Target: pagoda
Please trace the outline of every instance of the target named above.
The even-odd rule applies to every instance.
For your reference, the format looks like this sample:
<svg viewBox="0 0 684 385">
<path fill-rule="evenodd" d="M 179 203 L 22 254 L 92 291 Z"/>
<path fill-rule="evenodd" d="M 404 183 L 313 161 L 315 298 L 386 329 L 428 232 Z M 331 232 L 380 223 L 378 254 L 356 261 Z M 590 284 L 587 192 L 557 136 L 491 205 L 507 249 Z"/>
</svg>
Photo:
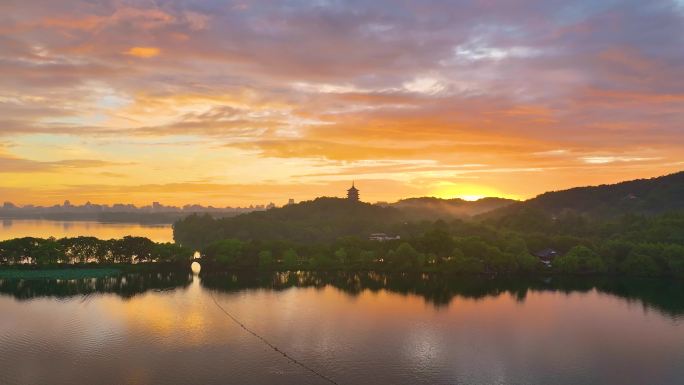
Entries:
<svg viewBox="0 0 684 385">
<path fill-rule="evenodd" d="M 351 201 L 358 202 L 359 200 L 359 191 L 354 185 L 354 181 L 351 188 L 347 190 L 347 199 Z"/>
</svg>

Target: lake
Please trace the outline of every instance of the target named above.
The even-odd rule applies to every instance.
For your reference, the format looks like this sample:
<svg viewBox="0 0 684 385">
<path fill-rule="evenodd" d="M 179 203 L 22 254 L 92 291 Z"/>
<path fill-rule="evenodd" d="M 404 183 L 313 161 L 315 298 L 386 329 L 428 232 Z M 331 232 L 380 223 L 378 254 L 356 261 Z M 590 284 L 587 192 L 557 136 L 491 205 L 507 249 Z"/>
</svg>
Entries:
<svg viewBox="0 0 684 385">
<path fill-rule="evenodd" d="M 21 219 L 0 219 L 0 240 L 22 237 L 37 237 L 41 238 L 56 237 L 54 238 L 85 236 L 93 236 L 102 239 L 122 238 L 127 235 L 146 237 L 156 242 L 173 242 L 173 231 L 170 224 L 158 225 L 148 225 L 125 223 L 107 223 L 92 221 L 64 221 Z"/>
<path fill-rule="evenodd" d="M 5 385 L 54 384 L 327 384 L 396 384 L 681 384 L 684 380 L 684 283 L 670 280 L 576 279 L 544 279 L 510 280 L 419 275 L 364 273 L 218 273 L 181 271 L 142 273 L 60 279 L 23 280 L 0 278 L 0 383 Z"/>
</svg>

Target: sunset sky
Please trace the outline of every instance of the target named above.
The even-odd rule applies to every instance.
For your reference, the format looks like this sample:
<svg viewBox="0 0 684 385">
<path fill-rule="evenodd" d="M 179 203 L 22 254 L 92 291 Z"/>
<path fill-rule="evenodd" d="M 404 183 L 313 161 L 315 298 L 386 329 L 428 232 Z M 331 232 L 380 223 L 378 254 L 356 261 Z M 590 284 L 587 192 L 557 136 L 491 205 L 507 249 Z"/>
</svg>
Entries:
<svg viewBox="0 0 684 385">
<path fill-rule="evenodd" d="M 466 197 L 497 196 L 525 199 L 549 190 L 655 176 L 684 170 L 684 0 L 595 1 L 515 0 L 445 1 L 249 1 L 1 0 L 0 5 L 0 200 L 23 204 L 54 204 L 69 198 L 74 203 L 138 203 L 244 205 L 342 195 L 354 179 L 364 201 L 389 201 L 412 196 Z"/>
</svg>

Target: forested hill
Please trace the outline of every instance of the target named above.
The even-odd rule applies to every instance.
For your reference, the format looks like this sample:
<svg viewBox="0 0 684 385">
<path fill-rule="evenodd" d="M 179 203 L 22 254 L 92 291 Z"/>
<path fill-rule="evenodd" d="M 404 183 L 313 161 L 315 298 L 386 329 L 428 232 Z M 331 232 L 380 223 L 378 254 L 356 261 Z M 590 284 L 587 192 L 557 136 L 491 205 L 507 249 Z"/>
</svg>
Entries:
<svg viewBox="0 0 684 385">
<path fill-rule="evenodd" d="M 188 247 L 201 247 L 217 240 L 232 238 L 247 240 L 284 240 L 296 242 L 330 242 L 342 236 L 358 236 L 366 239 L 370 233 L 390 232 L 394 224 L 400 223 L 403 219 L 402 211 L 392 207 L 383 207 L 360 202 L 353 202 L 346 199 L 322 197 L 314 200 L 272 209 L 262 212 L 256 212 L 240 215 L 236 217 L 215 219 L 208 215 L 192 215 L 176 222 L 174 226 L 174 240 Z"/>
<path fill-rule="evenodd" d="M 476 201 L 468 201 L 461 199 L 443 199 L 431 197 L 422 197 L 420 198 L 414 198 L 404 199 L 390 205 L 392 207 L 400 209 L 406 216 L 412 220 L 429 220 L 459 218 L 469 217 L 484 213 L 516 203 L 518 201 L 502 198 L 483 198 Z"/>
<path fill-rule="evenodd" d="M 600 221 L 621 217 L 626 214 L 653 215 L 684 210 L 684 172 L 656 178 L 631 181 L 612 185 L 575 188 L 569 190 L 546 193 L 524 202 L 517 202 L 503 199 L 489 198 L 474 202 L 433 198 L 414 198 L 383 206 L 326 197 L 261 212 L 255 212 L 228 218 L 214 218 L 208 215 L 192 215 L 174 223 L 174 239 L 183 246 L 201 248 L 216 241 L 230 238 L 253 241 L 283 241 L 305 243 L 329 243 L 343 237 L 355 236 L 365 240 L 373 233 L 385 233 L 391 236 L 400 234 L 403 224 L 442 219 L 450 221 L 457 217 L 464 217 L 483 212 L 477 219 L 484 219 L 486 224 L 528 233 L 533 232 L 585 235 L 590 235 L 587 219 L 591 218 Z"/>
<path fill-rule="evenodd" d="M 602 219 L 618 217 L 627 214 L 635 214 L 652 215 L 676 211 L 684 210 L 684 171 L 674 174 L 648 179 L 641 179 L 609 185 L 603 185 L 587 187 L 579 187 L 561 191 L 547 192 L 529 200 L 487 213 L 484 217 L 499 218 L 522 212 L 536 211 L 551 215 L 576 214 Z"/>
</svg>

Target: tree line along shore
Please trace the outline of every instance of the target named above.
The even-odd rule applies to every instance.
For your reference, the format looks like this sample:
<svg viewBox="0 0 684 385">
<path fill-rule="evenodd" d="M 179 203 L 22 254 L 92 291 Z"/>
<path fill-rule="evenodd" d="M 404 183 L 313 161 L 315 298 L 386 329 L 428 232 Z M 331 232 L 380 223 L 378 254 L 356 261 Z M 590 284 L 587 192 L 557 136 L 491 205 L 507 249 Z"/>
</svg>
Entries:
<svg viewBox="0 0 684 385">
<path fill-rule="evenodd" d="M 204 269 L 293 270 L 367 270 L 409 272 L 438 272 L 472 274 L 529 274 L 538 273 L 605 274 L 639 276 L 684 277 L 684 171 L 662 177 L 546 193 L 523 202 L 491 199 L 472 204 L 459 200 L 442 200 L 435 198 L 418 198 L 401 201 L 394 205 L 370 204 L 359 201 L 358 191 L 348 199 L 320 197 L 313 200 L 230 217 L 193 214 L 177 220 L 173 226 L 174 243 L 155 243 L 144 237 L 127 237 L 111 240 L 83 237 L 57 239 L 19 238 L 0 242 L 0 266 L 9 267 L 108 265 L 175 265 L 187 267 L 193 259 L 200 258 Z"/>
<path fill-rule="evenodd" d="M 578 218 L 565 218 L 543 227 L 545 231 L 516 231 L 514 226 L 496 226 L 488 223 L 463 220 L 407 223 L 397 225 L 397 236 L 382 240 L 350 236 L 340 236 L 331 241 L 297 241 L 286 239 L 246 239 L 218 236 L 192 248 L 180 243 L 156 243 L 144 237 L 126 237 L 119 239 L 103 240 L 92 237 L 49 239 L 27 237 L 0 241 L 0 264 L 4 267 L 62 267 L 85 266 L 170 265 L 187 266 L 195 259 L 201 260 L 203 268 L 217 269 L 294 270 L 367 270 L 409 272 L 435 272 L 473 274 L 532 274 L 536 273 L 611 274 L 637 276 L 661 276 L 684 277 L 684 242 L 676 237 L 684 237 L 684 232 L 663 231 L 663 228 L 684 227 L 684 215 L 671 214 L 660 217 L 637 217 L 623 218 L 618 222 L 600 224 L 585 222 Z M 211 228 L 221 227 L 217 219 L 208 217 L 201 219 Z M 539 250 L 554 250 L 553 259 L 537 256 Z M 196 224 L 198 233 L 203 228 Z M 533 213 L 528 220 L 534 222 Z M 522 227 L 531 228 L 529 222 Z"/>
</svg>

